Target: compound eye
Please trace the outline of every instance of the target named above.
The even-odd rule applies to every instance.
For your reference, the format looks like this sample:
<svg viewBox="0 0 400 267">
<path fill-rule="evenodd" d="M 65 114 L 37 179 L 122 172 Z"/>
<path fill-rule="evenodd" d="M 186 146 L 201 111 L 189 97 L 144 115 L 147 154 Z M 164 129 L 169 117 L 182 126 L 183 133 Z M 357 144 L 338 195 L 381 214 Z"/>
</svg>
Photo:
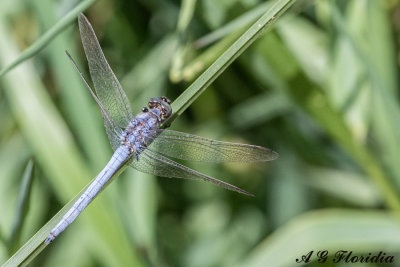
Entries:
<svg viewBox="0 0 400 267">
<path fill-rule="evenodd" d="M 148 112 L 148 108 L 146 107 L 144 107 L 140 110 L 142 110 L 142 112 Z"/>
<path fill-rule="evenodd" d="M 171 102 L 167 97 L 163 96 L 162 95 L 161 100 L 162 100 L 167 103 L 170 104 Z"/>
</svg>

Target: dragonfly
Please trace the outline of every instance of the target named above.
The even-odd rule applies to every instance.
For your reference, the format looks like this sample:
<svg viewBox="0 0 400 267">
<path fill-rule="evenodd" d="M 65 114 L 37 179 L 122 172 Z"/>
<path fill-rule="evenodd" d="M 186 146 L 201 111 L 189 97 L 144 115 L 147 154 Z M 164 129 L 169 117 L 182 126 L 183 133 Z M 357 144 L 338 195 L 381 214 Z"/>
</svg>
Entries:
<svg viewBox="0 0 400 267">
<path fill-rule="evenodd" d="M 252 194 L 240 188 L 210 176 L 189 168 L 169 158 L 185 160 L 208 162 L 250 162 L 269 161 L 278 158 L 278 153 L 270 149 L 259 146 L 218 141 L 182 132 L 166 129 L 160 126 L 172 115 L 171 102 L 167 97 L 154 97 L 149 100 L 146 107 L 142 108 L 142 112 L 134 116 L 128 99 L 123 89 L 108 63 L 103 53 L 91 24 L 85 16 L 81 13 L 78 17 L 80 34 L 95 91 L 91 87 L 68 52 L 66 52 L 74 67 L 89 90 L 100 109 L 109 141 L 114 152 L 110 160 L 53 229 L 45 240 L 46 245 L 52 241 L 71 224 L 96 196 L 107 182 L 123 167 L 128 164 L 139 171 L 150 174 L 163 177 L 203 180 L 236 192 L 252 196 Z"/>
</svg>

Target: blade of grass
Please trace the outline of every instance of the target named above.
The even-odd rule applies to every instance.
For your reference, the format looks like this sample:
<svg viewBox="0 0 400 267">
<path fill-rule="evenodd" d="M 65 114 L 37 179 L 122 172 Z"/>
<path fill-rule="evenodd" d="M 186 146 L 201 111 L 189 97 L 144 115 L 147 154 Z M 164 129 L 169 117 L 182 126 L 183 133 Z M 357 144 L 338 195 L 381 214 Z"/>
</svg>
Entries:
<svg viewBox="0 0 400 267">
<path fill-rule="evenodd" d="M 165 85 L 168 80 L 168 70 L 171 63 L 172 57 L 177 45 L 176 36 L 171 34 L 166 36 L 155 45 L 153 49 L 138 62 L 134 66 L 120 81 L 127 94 L 128 98 L 133 100 L 132 103 L 132 107 L 138 109 L 133 111 L 139 111 L 139 109 L 143 103 L 147 102 L 150 97 L 154 97 L 156 95 L 164 94 Z"/>
<path fill-rule="evenodd" d="M 159 207 L 158 203 L 157 184 L 156 178 L 154 176 L 139 172 L 130 167 L 125 171 L 124 175 L 130 178 L 125 180 L 126 184 L 126 197 L 125 202 L 118 206 L 123 209 L 132 211 L 128 214 L 125 211 L 126 218 L 125 223 L 130 226 L 127 227 L 130 231 L 136 246 L 146 251 L 145 257 L 150 261 L 152 266 L 163 266 L 160 261 L 157 243 L 159 239 L 157 235 L 157 219 Z"/>
<path fill-rule="evenodd" d="M 247 128 L 257 124 L 261 123 L 270 119 L 276 116 L 289 112 L 291 109 L 291 103 L 285 95 L 280 93 L 269 93 L 269 92 L 258 95 L 235 106 L 230 112 L 229 119 L 232 124 L 232 126 L 240 128 Z M 249 109 L 250 105 L 253 109 Z"/>
<path fill-rule="evenodd" d="M 368 175 L 376 184 L 379 187 L 388 207 L 392 208 L 395 212 L 400 212 L 400 200 L 395 188 L 372 153 L 364 145 L 355 140 L 351 131 L 347 126 L 343 119 L 342 114 L 332 106 L 329 100 L 322 90 L 316 87 L 303 77 L 299 76 L 292 80 L 288 88 L 293 88 L 290 93 L 292 98 L 296 103 L 304 108 L 324 129 L 353 159 L 359 163 Z"/>
<path fill-rule="evenodd" d="M 347 37 L 354 49 L 355 53 L 363 64 L 373 87 L 372 94 L 374 112 L 371 113 L 373 117 L 373 124 L 372 131 L 377 137 L 377 141 L 383 150 L 382 157 L 389 171 L 387 176 L 375 162 L 378 161 L 369 156 L 367 157 L 357 157 L 365 168 L 381 187 L 382 192 L 390 206 L 400 212 L 400 200 L 397 192 L 399 185 L 399 178 L 400 170 L 398 162 L 399 154 L 399 139 L 400 125 L 397 118 L 400 117 L 400 110 L 396 102 L 397 96 L 391 93 L 395 91 L 393 84 L 395 83 L 395 78 L 385 78 L 386 74 L 382 74 L 381 71 L 376 69 L 376 65 L 381 65 L 381 62 L 375 63 L 374 53 L 370 53 L 367 46 L 369 42 L 366 42 L 356 34 L 350 31 L 344 22 L 345 21 L 335 4 L 331 1 L 329 1 L 332 13 L 332 17 L 334 24 L 343 35 Z M 392 185 L 389 177 L 395 177 L 397 187 Z M 376 11 L 375 8 L 368 8 L 368 10 Z M 392 65 L 389 59 L 389 65 Z M 363 150 L 361 146 L 358 149 Z"/>
<path fill-rule="evenodd" d="M 184 51 L 180 51 L 179 58 L 175 57 L 175 61 L 179 61 L 179 69 L 173 63 L 170 76 L 172 82 L 178 82 L 182 80 L 191 81 L 200 73 L 210 65 L 220 55 L 225 51 L 247 30 L 249 26 L 272 6 L 271 2 L 267 2 L 259 5 L 217 30 L 194 42 L 192 46 L 196 49 L 203 47 L 224 37 L 226 37 L 202 53 L 189 63 L 184 64 L 184 60 L 183 58 L 185 54 L 191 47 L 186 46 Z"/>
<path fill-rule="evenodd" d="M 237 262 L 243 259 L 247 254 L 259 241 L 259 235 L 265 231 L 266 226 L 262 216 L 256 209 L 250 208 L 235 215 L 234 219 L 228 219 L 231 215 L 226 204 L 221 201 L 210 200 L 188 211 L 190 218 L 186 223 L 185 227 L 197 233 L 192 237 L 183 254 L 182 266 L 215 266 L 228 267 L 232 266 Z M 210 218 L 214 218 L 212 227 L 207 222 Z"/>
<path fill-rule="evenodd" d="M 0 231 L 0 243 L 1 243 L 5 244 L 6 242 L 6 240 L 2 231 Z"/>
<path fill-rule="evenodd" d="M 375 211 L 335 210 L 324 210 L 311 212 L 294 219 L 284 226 L 280 228 L 258 245 L 238 266 L 254 267 L 263 266 L 288 266 L 303 265 L 296 262 L 296 258 L 300 258 L 304 255 L 313 250 L 327 250 L 332 257 L 336 251 L 350 248 L 355 253 L 379 252 L 379 248 L 385 248 L 385 252 L 398 252 L 400 244 L 400 225 L 397 217 L 385 212 Z M 317 259 L 316 255 L 313 260 Z"/>
<path fill-rule="evenodd" d="M 175 77 L 175 81 L 185 80 L 186 81 L 191 81 L 193 80 L 212 63 L 216 60 L 216 58 L 229 48 L 248 28 L 241 28 L 229 35 L 224 38 L 217 43 L 210 47 L 190 62 L 185 65 L 181 72 L 181 77 Z"/>
<path fill-rule="evenodd" d="M 38 162 L 41 166 L 61 201 L 64 202 L 81 189 L 84 182 L 90 174 L 67 126 L 56 108 L 53 104 L 43 85 L 38 77 L 31 62 L 27 62 L 10 72 L 4 79 L 4 91 L 14 115 L 26 139 L 33 151 Z M 86 225 L 86 232 L 97 241 L 93 245 L 101 249 L 100 259 L 112 266 L 138 266 L 138 261 L 125 233 L 120 221 L 115 218 L 119 217 L 114 210 L 109 208 L 110 205 L 104 196 L 94 203 L 96 207 L 89 208 L 81 219 Z M 4 20 L 0 20 L 0 43 L 0 62 L 4 62 L 10 57 L 17 54 L 16 47 L 11 40 Z M 24 248 L 16 252 L 13 257 L 13 261 L 25 262 L 32 255 L 36 256 L 43 248 L 42 244 L 46 235 L 42 235 L 39 239 L 32 239 L 25 244 Z M 51 229 L 45 227 L 43 231 L 49 233 Z M 58 222 L 53 218 L 51 224 Z"/>
<path fill-rule="evenodd" d="M 180 81 L 182 74 L 182 68 L 184 64 L 184 58 L 188 48 L 187 43 L 187 32 L 189 24 L 192 19 L 196 4 L 197 0 L 183 0 L 182 3 L 178 20 L 176 32 L 178 43 L 178 45 L 174 54 L 170 70 L 170 77 L 171 81 L 176 82 Z"/>
<path fill-rule="evenodd" d="M 51 230 L 54 228 L 64 215 L 72 206 L 75 202 L 86 189 L 90 185 L 91 181 L 71 200 L 50 220 L 31 238 L 11 257 L 6 261 L 2 267 L 13 266 L 21 266 L 26 265 L 34 259 L 47 246 L 44 242 Z"/>
<path fill-rule="evenodd" d="M 8 239 L 7 245 L 10 256 L 14 252 L 19 245 L 20 238 L 23 225 L 26 216 L 29 209 L 29 201 L 34 175 L 34 163 L 32 159 L 28 163 L 24 172 L 20 188 L 17 199 L 16 209 L 15 210 L 16 212 L 13 221 L 10 235 Z"/>
<path fill-rule="evenodd" d="M 374 185 L 371 180 L 357 173 L 353 172 L 330 169 L 310 167 L 307 171 L 305 182 L 310 186 L 327 194 L 361 207 L 369 207 L 367 208 L 378 207 L 382 204 L 382 197 L 377 189 Z M 353 189 L 357 187 L 357 191 Z"/>
<path fill-rule="evenodd" d="M 354 137 L 352 132 L 343 119 L 341 112 L 332 105 L 332 102 L 327 95 L 322 89 L 314 84 L 303 76 L 303 73 L 299 73 L 290 79 L 289 84 L 285 86 L 289 91 L 291 99 L 304 109 L 345 151 L 363 168 L 366 173 L 376 184 L 379 188 L 387 206 L 400 213 L 400 199 L 397 190 L 388 174 L 379 163 L 379 158 L 362 143 Z M 287 34 L 282 40 L 289 43 L 300 42 L 297 38 L 305 38 L 304 36 L 292 35 Z M 364 63 L 366 67 L 372 69 L 373 63 L 365 59 Z M 392 108 L 396 108 L 394 101 L 394 96 L 391 101 L 386 102 L 386 106 L 392 104 Z M 290 20 L 286 20 L 284 24 L 280 24 L 280 31 L 282 26 L 289 27 Z M 312 69 L 315 67 L 305 64 L 301 64 L 301 68 L 308 68 Z M 378 79 L 377 75 L 370 73 L 370 77 L 374 79 Z M 299 56 L 299 52 L 293 52 L 294 57 Z M 341 18 L 336 19 L 342 23 L 344 22 Z M 359 54 L 365 50 L 360 48 Z M 296 49 L 302 48 L 307 49 L 306 47 L 302 46 Z M 298 61 L 304 60 L 297 57 Z M 310 73 L 304 70 L 305 74 Z M 341 30 L 347 31 L 347 28 Z M 309 34 L 308 38 L 313 36 Z M 284 45 L 290 47 L 292 45 Z"/>
<path fill-rule="evenodd" d="M 324 83 L 330 70 L 330 66 L 328 63 L 328 56 L 326 47 L 328 46 L 327 37 L 324 32 L 300 17 L 293 16 L 289 16 L 281 21 L 277 28 L 281 38 L 283 39 L 293 54 L 295 54 L 298 61 L 304 71 L 311 80 L 320 85 L 324 85 Z M 295 43 L 291 42 L 296 39 Z"/>
<path fill-rule="evenodd" d="M 192 19 L 196 4 L 197 0 L 183 0 L 178 21 L 177 28 L 177 32 L 180 34 L 184 33 L 187 29 L 189 24 Z"/>
<path fill-rule="evenodd" d="M 279 0 L 258 20 L 223 54 L 200 76 L 194 81 L 192 85 L 185 90 L 172 104 L 173 115 L 163 124 L 165 125 L 169 125 L 181 114 L 228 66 L 250 45 L 262 34 L 264 30 L 269 29 L 277 19 L 280 16 L 296 1 L 294 0 Z"/>
<path fill-rule="evenodd" d="M 174 102 L 173 107 L 175 111 L 173 118 L 169 120 L 169 124 L 188 107 L 225 69 L 268 27 L 273 24 L 277 17 L 279 17 L 295 0 L 282 0 L 277 2 L 276 5 L 256 22 L 237 42 L 233 44 L 231 48 L 224 54 L 190 87 Z M 21 262 L 26 262 L 27 259 L 31 260 L 33 258 L 44 248 L 43 241 L 51 229 L 53 225 L 57 223 L 59 219 L 68 209 L 68 205 L 67 205 L 44 227 L 29 241 L 25 245 L 22 249 L 13 256 L 8 262 L 9 264 L 17 260 Z"/>
<path fill-rule="evenodd" d="M 9 229 L 10 224 L 5 224 L 5 222 L 11 223 L 14 213 L 13 209 L 10 209 L 10 199 L 16 199 L 18 189 L 14 181 L 20 177 L 21 173 L 21 166 L 24 166 L 32 156 L 32 152 L 27 146 L 27 144 L 19 132 L 15 132 L 10 138 L 5 139 L 0 150 L 0 201 L 1 229 Z M 11 118 L 13 116 L 9 113 L 8 113 Z"/>
<path fill-rule="evenodd" d="M 79 13 L 87 9 L 95 0 L 85 0 L 80 3 L 53 26 L 28 48 L 24 51 L 14 60 L 1 70 L 0 71 L 0 78 L 4 76 L 8 72 L 17 66 L 21 63 L 37 54 L 42 49 L 60 33 L 70 24 L 75 21 Z"/>
<path fill-rule="evenodd" d="M 91 108 L 94 101 L 70 62 L 64 52 L 67 49 L 72 55 L 76 49 L 76 44 L 75 40 L 72 36 L 73 32 L 67 31 L 61 34 L 51 42 L 44 52 L 47 60 L 50 64 L 49 68 L 54 74 L 55 79 L 60 86 L 63 104 L 62 108 L 66 111 L 71 127 L 76 134 L 79 142 L 90 161 L 90 165 L 95 169 L 100 169 L 108 159 L 110 148 L 108 141 L 104 133 L 103 123 L 97 109 Z M 57 10 L 54 1 L 48 0 L 42 1 L 29 1 L 44 28 L 49 28 L 57 22 L 54 11 Z"/>
<path fill-rule="evenodd" d="M 216 58 L 229 48 L 248 28 L 252 23 L 264 13 L 269 10 L 272 5 L 270 2 L 265 4 L 261 4 L 255 8 L 241 16 L 237 19 L 228 24 L 215 32 L 215 37 L 212 32 L 210 37 L 203 37 L 207 39 L 210 38 L 214 41 L 225 36 L 222 40 L 210 47 L 190 62 L 186 64 L 181 72 L 181 77 L 175 77 L 179 80 L 191 81 L 199 75 L 205 69 L 212 63 L 216 60 Z M 194 44 L 195 47 L 197 40 Z"/>
<path fill-rule="evenodd" d="M 396 181 L 397 189 L 400 188 L 400 165 L 398 164 L 400 140 L 400 124 L 398 119 L 400 116 L 400 109 L 398 104 L 396 91 L 397 85 L 396 71 L 394 51 L 390 44 L 394 41 L 388 41 L 391 37 L 391 33 L 387 31 L 388 18 L 385 17 L 383 8 L 381 2 L 368 2 L 368 16 L 365 21 L 368 31 L 373 33 L 368 35 L 368 40 L 350 30 L 344 22 L 345 21 L 339 10 L 333 2 L 329 2 L 332 12 L 332 17 L 334 24 L 337 28 L 350 42 L 354 50 L 360 61 L 364 66 L 372 85 L 372 106 L 371 110 L 372 124 L 371 131 L 380 147 L 381 153 L 382 161 L 390 174 Z"/>
<path fill-rule="evenodd" d="M 222 27 L 206 35 L 195 41 L 193 45 L 197 49 L 204 47 L 211 44 L 237 30 L 238 29 L 243 27 L 252 22 L 256 19 L 260 17 L 263 13 L 269 10 L 271 6 L 271 2 L 267 2 L 260 4 L 249 11 L 238 17 L 226 24 Z"/>
</svg>

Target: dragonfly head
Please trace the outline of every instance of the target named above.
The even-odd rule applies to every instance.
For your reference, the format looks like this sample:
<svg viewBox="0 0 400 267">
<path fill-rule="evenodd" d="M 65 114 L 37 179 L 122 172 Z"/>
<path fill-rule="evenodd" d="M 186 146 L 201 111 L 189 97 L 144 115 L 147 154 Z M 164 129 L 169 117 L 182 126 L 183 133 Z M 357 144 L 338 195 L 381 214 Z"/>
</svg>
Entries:
<svg viewBox="0 0 400 267">
<path fill-rule="evenodd" d="M 163 96 L 164 97 L 159 97 L 151 98 L 149 102 L 148 101 L 148 106 L 150 110 L 150 112 L 154 113 L 157 117 L 159 117 L 161 121 L 165 120 L 166 119 L 171 115 L 172 111 L 172 109 L 170 105 L 171 101 L 167 98 Z"/>
</svg>

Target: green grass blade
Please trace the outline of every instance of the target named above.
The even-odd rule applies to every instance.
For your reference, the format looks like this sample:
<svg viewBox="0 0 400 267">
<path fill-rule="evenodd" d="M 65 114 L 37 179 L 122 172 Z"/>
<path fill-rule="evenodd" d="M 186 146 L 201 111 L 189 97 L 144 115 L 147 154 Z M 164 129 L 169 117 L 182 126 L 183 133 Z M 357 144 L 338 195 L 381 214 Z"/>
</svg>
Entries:
<svg viewBox="0 0 400 267">
<path fill-rule="evenodd" d="M 194 12 L 196 5 L 196 0 L 186 0 L 182 2 L 179 17 L 177 25 L 176 34 L 178 42 L 178 46 L 175 51 L 171 65 L 170 73 L 170 77 L 171 81 L 176 82 L 180 81 L 181 77 L 182 68 L 184 64 L 184 60 L 187 48 L 188 48 L 187 44 L 187 33 L 188 27 L 193 17 Z"/>
<path fill-rule="evenodd" d="M 324 168 L 314 168 L 316 167 L 307 169 L 308 175 L 305 181 L 309 186 L 334 197 L 355 205 L 359 207 L 375 208 L 382 204 L 382 197 L 373 183 L 366 177 L 357 173 Z M 353 189 L 357 187 L 357 191 Z"/>
<path fill-rule="evenodd" d="M 71 200 L 54 216 L 31 238 L 11 257 L 4 263 L 3 267 L 10 266 L 17 266 L 26 265 L 30 262 L 44 249 L 48 246 L 44 242 L 50 232 L 58 223 L 64 215 L 72 206 L 75 202 L 93 181 L 93 179 Z M 118 176 L 126 167 L 123 167 L 120 171 L 115 174 L 111 180 Z M 103 191 L 106 186 L 111 183 L 110 182 L 103 188 Z"/>
<path fill-rule="evenodd" d="M 283 0 L 277 2 L 275 6 L 268 12 L 255 24 L 223 55 L 190 87 L 175 102 L 173 107 L 175 111 L 173 120 L 179 115 L 211 84 L 226 68 L 235 59 L 268 27 L 295 1 L 293 0 Z M 54 174 L 61 177 L 62 171 L 75 170 L 74 163 L 79 163 L 79 156 L 75 155 L 74 146 L 71 142 L 70 137 L 63 138 L 62 146 L 72 145 L 71 151 L 67 151 L 57 154 L 70 155 L 67 160 L 63 160 L 49 157 L 48 150 L 44 151 L 42 146 L 31 139 L 36 138 L 43 143 L 45 138 L 49 144 L 57 140 L 52 140 L 56 135 L 57 139 L 62 137 L 52 131 L 54 137 L 38 137 L 38 130 L 32 123 L 30 116 L 22 116 L 23 109 L 17 116 L 22 122 L 23 127 L 25 131 L 31 127 L 34 131 L 30 136 L 34 149 L 41 154 L 41 161 L 48 161 L 50 168 L 55 168 L 60 162 L 64 162 L 63 170 L 53 169 Z M 34 258 L 45 248 L 43 241 L 50 231 L 72 204 L 75 200 L 72 200 L 53 218 L 43 227 L 8 261 L 6 266 L 12 266 L 16 264 L 27 263 Z M 134 254 L 127 258 L 125 254 L 126 248 L 123 246 L 126 241 L 123 237 L 113 236 L 121 232 L 114 232 L 111 241 L 120 240 L 122 244 L 117 244 L 110 242 L 107 246 L 116 254 L 122 257 L 113 262 L 132 266 L 135 259 Z M 66 198 L 68 193 L 72 191 L 76 184 L 75 179 L 78 179 L 86 174 L 85 168 L 77 168 L 82 170 L 82 173 L 74 173 L 67 179 L 58 179 L 53 182 L 64 189 L 59 192 Z M 111 237 L 103 231 L 109 227 L 112 219 L 101 217 L 99 209 L 91 209 L 86 212 L 93 218 L 101 218 L 98 223 L 93 224 L 94 232 L 99 231 L 106 240 Z M 7 90 L 7 92 L 13 100 L 13 105 L 17 105 L 25 109 L 31 106 L 18 102 L 22 99 L 18 92 L 12 93 L 14 90 Z M 59 119 L 56 110 L 46 111 L 34 104 L 32 108 L 38 112 L 45 114 L 53 114 L 53 119 Z M 48 125 L 42 129 L 52 129 L 51 125 Z M 16 78 L 13 74 L 8 81 L 11 83 L 11 79 Z M 98 199 L 97 206 L 104 202 Z M 60 123 L 53 122 L 56 126 Z M 49 123 L 45 119 L 43 123 Z M 59 146 L 62 143 L 55 143 Z M 62 130 L 67 133 L 66 129 Z"/>
<path fill-rule="evenodd" d="M 389 174 L 383 169 L 379 163 L 379 158 L 365 145 L 355 138 L 350 128 L 343 119 L 343 115 L 340 110 L 336 109 L 328 95 L 321 88 L 310 81 L 323 85 L 323 81 L 311 77 L 310 72 L 316 70 L 315 65 L 306 64 L 305 60 L 299 55 L 306 53 L 301 53 L 300 49 L 310 49 L 300 44 L 293 53 L 299 62 L 303 62 L 300 66 L 310 80 L 304 79 L 304 77 L 300 74 L 292 78 L 286 87 L 291 89 L 289 91 L 292 100 L 307 111 L 312 118 L 319 123 L 330 136 L 334 140 L 361 166 L 367 174 L 376 184 L 379 188 L 387 206 L 398 212 L 400 211 L 400 198 L 392 181 Z M 338 27 L 343 33 L 347 32 L 348 36 L 351 40 L 354 47 L 357 48 L 357 52 L 368 71 L 369 76 L 373 81 L 377 82 L 381 80 L 375 72 L 373 75 L 372 70 L 374 65 L 365 54 L 365 47 L 357 42 L 354 38 L 350 38 L 346 25 L 342 24 L 344 19 L 339 18 L 340 14 L 336 14 Z M 286 34 L 283 40 L 287 43 L 289 47 L 293 48 L 291 44 L 296 43 L 304 44 L 307 42 L 317 43 L 316 40 L 323 40 L 318 30 L 315 34 L 303 35 Z M 282 32 L 284 27 L 288 34 L 288 27 L 293 26 L 295 29 L 301 23 L 298 18 L 294 20 L 290 19 L 279 25 L 279 31 Z M 398 108 L 394 102 L 394 96 L 390 101 L 386 98 L 385 105 L 386 109 L 392 109 L 393 114 L 388 113 L 386 119 L 390 115 L 398 114 Z M 314 35 L 315 40 L 302 41 L 298 38 L 313 38 Z M 398 131 L 392 130 L 386 130 L 390 134 L 398 134 Z M 396 127 L 397 123 L 394 119 L 389 127 Z M 392 145 L 392 149 L 395 150 L 398 146 Z M 373 114 L 378 113 L 375 108 Z M 378 96 L 373 100 L 378 101 Z M 399 157 L 393 157 L 393 161 Z M 312 29 L 309 33 L 315 32 Z M 308 26 L 304 28 L 310 30 Z M 393 152 L 398 154 L 398 150 Z M 321 55 L 326 53 L 322 51 Z"/>
<path fill-rule="evenodd" d="M 51 100 L 39 78 L 32 63 L 27 61 L 4 77 L 4 92 L 18 124 L 43 171 L 61 202 L 66 202 L 81 189 L 91 175 L 85 164 L 85 161 L 76 144 L 65 122 Z M 97 254 L 98 260 L 104 261 L 111 266 L 137 266 L 138 262 L 135 252 L 131 250 L 131 246 L 115 211 L 111 208 L 106 196 L 96 199 L 94 207 L 89 208 L 81 218 L 89 237 L 95 240 L 94 245 L 102 252 Z M 24 262 L 33 258 L 44 248 L 42 244 L 46 236 L 59 218 L 53 218 L 48 224 L 39 231 L 39 235 L 29 241 L 12 257 L 12 261 Z M 9 58 L 17 54 L 16 47 L 12 42 L 5 21 L 0 19 L 0 39 L 4 40 L 0 44 L 0 62 L 5 62 Z"/>
<path fill-rule="evenodd" d="M 75 21 L 79 13 L 83 11 L 89 7 L 95 0 L 87 0 L 83 1 L 67 14 L 60 20 L 50 29 L 45 33 L 36 41 L 28 48 L 24 51 L 14 60 L 1 70 L 0 71 L 0 78 L 8 72 L 26 60 L 32 57 L 36 54 L 42 49 L 50 42 L 70 24 Z"/>
<path fill-rule="evenodd" d="M 400 199 L 392 183 L 384 171 L 378 163 L 373 153 L 367 148 L 355 140 L 350 130 L 345 123 L 341 114 L 332 106 L 326 95 L 317 87 L 306 81 L 301 78 L 292 79 L 290 88 L 296 88 L 291 91 L 292 98 L 299 105 L 303 107 L 324 129 L 337 143 L 363 167 L 365 171 L 374 181 L 381 191 L 388 206 L 398 212 L 400 211 Z"/>
<path fill-rule="evenodd" d="M 222 27 L 200 38 L 194 42 L 194 46 L 198 49 L 209 45 L 241 28 L 247 25 L 257 19 L 271 7 L 271 2 L 267 2 L 260 4 L 255 7 L 237 18 L 226 24 Z"/>
<path fill-rule="evenodd" d="M 77 32 L 68 30 L 53 40 L 43 52 L 50 65 L 50 68 L 57 82 L 60 86 L 62 106 L 66 113 L 67 119 L 70 121 L 72 130 L 76 133 L 78 142 L 89 159 L 92 167 L 97 170 L 103 167 L 104 162 L 108 161 L 108 154 L 110 151 L 109 143 L 105 136 L 103 123 L 101 117 L 97 109 L 90 108 L 94 102 L 92 98 L 84 84 L 66 55 L 64 51 L 68 50 L 72 55 L 76 55 L 76 41 L 72 34 Z M 39 1 L 32 1 L 31 5 L 41 23 L 42 28 L 46 29 L 57 23 L 55 11 L 57 4 L 50 0 Z"/>
<path fill-rule="evenodd" d="M 397 251 L 400 244 L 400 225 L 398 219 L 394 216 L 384 212 L 374 211 L 338 210 L 325 210 L 319 211 L 311 212 L 293 220 L 276 231 L 259 244 L 239 266 L 253 267 L 270 266 L 302 266 L 303 264 L 296 263 L 296 258 L 300 258 L 312 250 L 325 250 L 329 251 L 329 255 L 334 256 L 335 251 L 349 249 L 358 254 L 379 252 L 380 248 L 385 248 L 386 254 Z M 318 258 L 314 255 L 313 260 Z"/>
<path fill-rule="evenodd" d="M 13 221 L 12 225 L 11 234 L 8 240 L 8 249 L 10 255 L 18 248 L 22 229 L 23 228 L 23 224 L 29 208 L 29 200 L 32 187 L 32 184 L 34 176 L 34 165 L 33 160 L 30 160 L 27 165 L 23 176 L 19 192 L 18 194 L 16 207 L 15 211 L 16 211 Z"/>
<path fill-rule="evenodd" d="M 278 115 L 283 114 L 290 111 L 291 107 L 291 103 L 285 95 L 278 93 L 264 93 L 245 101 L 240 104 L 235 106 L 232 110 L 229 116 L 230 121 L 234 127 L 243 128 L 250 127 L 257 124 L 268 120 Z M 250 105 L 253 109 L 249 109 Z"/>
<path fill-rule="evenodd" d="M 388 172 L 396 181 L 397 188 L 400 188 L 400 166 L 397 161 L 400 156 L 400 151 L 397 149 L 400 145 L 400 124 L 398 119 L 400 116 L 400 110 L 397 99 L 397 78 L 395 74 L 397 70 L 394 49 L 391 44 L 391 33 L 387 30 L 390 19 L 385 15 L 385 11 L 382 3 L 373 1 L 368 3 L 368 7 L 364 8 L 368 11 L 368 16 L 364 19 L 367 26 L 363 30 L 367 29 L 371 33 L 367 41 L 361 32 L 357 34 L 350 30 L 344 22 L 343 17 L 334 3 L 331 3 L 332 16 L 335 25 L 350 42 L 358 58 L 363 65 L 368 75 L 372 87 L 371 94 L 372 94 L 371 109 L 375 112 L 371 112 L 371 132 L 376 142 L 379 146 L 382 161 Z"/>
<path fill-rule="evenodd" d="M 325 85 L 324 83 L 330 70 L 330 65 L 328 64 L 327 45 L 327 36 L 319 29 L 300 17 L 292 16 L 288 16 L 278 25 L 277 30 L 279 32 L 280 36 L 285 42 L 288 47 L 296 57 L 303 70 L 310 79 L 317 84 Z M 295 44 L 292 40 L 296 40 Z"/>
<path fill-rule="evenodd" d="M 195 0 L 185 0 L 183 1 L 182 2 L 182 7 L 181 5 L 180 15 L 178 20 L 177 29 L 178 33 L 184 33 L 187 29 L 189 24 L 192 19 L 196 4 L 197 1 Z"/>
<path fill-rule="evenodd" d="M 168 125 L 180 115 L 181 115 L 186 108 L 213 82 L 238 56 L 262 34 L 264 30 L 269 29 L 281 14 L 282 15 L 296 0 L 279 0 L 258 20 L 223 54 L 200 76 L 194 81 L 192 85 L 183 92 L 172 104 L 173 115 L 163 124 Z"/>
<path fill-rule="evenodd" d="M 137 109 L 133 113 L 140 112 L 140 107 L 155 95 L 165 94 L 164 90 L 168 79 L 168 70 L 177 45 L 176 36 L 172 34 L 166 36 L 155 45 L 141 60 L 137 62 L 131 70 L 120 80 L 122 85 L 125 89 L 129 99 L 132 101 L 132 107 Z"/>
<path fill-rule="evenodd" d="M 333 2 L 329 2 L 331 6 L 332 16 L 335 25 L 340 32 L 350 41 L 355 53 L 363 64 L 373 87 L 372 93 L 374 98 L 372 102 L 374 112 L 372 112 L 373 123 L 372 132 L 377 136 L 376 140 L 383 151 L 382 156 L 387 166 L 391 172 L 385 172 L 378 163 L 380 159 L 374 159 L 373 154 L 368 152 L 364 147 L 359 145 L 351 147 L 348 138 L 340 141 L 361 164 L 365 169 L 367 173 L 372 177 L 379 186 L 389 206 L 393 208 L 398 212 L 400 211 L 400 198 L 397 192 L 399 181 L 395 185 L 390 178 L 390 174 L 395 174 L 394 177 L 399 177 L 400 169 L 397 160 L 399 156 L 399 152 L 398 148 L 400 135 L 399 136 L 400 125 L 397 120 L 400 115 L 400 110 L 396 101 L 396 96 L 389 93 L 394 91 L 392 84 L 394 78 L 386 79 L 376 67 L 383 63 L 377 63 L 372 55 L 378 52 L 370 53 L 368 50 L 368 42 L 364 42 L 359 34 L 353 34 L 344 22 L 345 21 L 338 9 Z M 330 126 L 332 134 L 335 130 L 333 125 Z M 325 120 L 324 124 L 327 124 L 328 120 Z M 321 115 L 314 113 L 319 117 Z M 392 65 L 391 61 L 388 65 Z"/>
<path fill-rule="evenodd" d="M 2 231 L 0 231 L 0 242 L 4 244 L 6 243 L 6 240 Z"/>
<path fill-rule="evenodd" d="M 208 48 L 208 49 L 192 60 L 191 62 L 187 63 L 181 71 L 181 77 L 175 81 L 183 80 L 188 81 L 192 81 L 202 72 L 215 61 L 218 57 L 220 55 L 230 47 L 247 29 L 246 27 L 239 29 Z"/>
</svg>

